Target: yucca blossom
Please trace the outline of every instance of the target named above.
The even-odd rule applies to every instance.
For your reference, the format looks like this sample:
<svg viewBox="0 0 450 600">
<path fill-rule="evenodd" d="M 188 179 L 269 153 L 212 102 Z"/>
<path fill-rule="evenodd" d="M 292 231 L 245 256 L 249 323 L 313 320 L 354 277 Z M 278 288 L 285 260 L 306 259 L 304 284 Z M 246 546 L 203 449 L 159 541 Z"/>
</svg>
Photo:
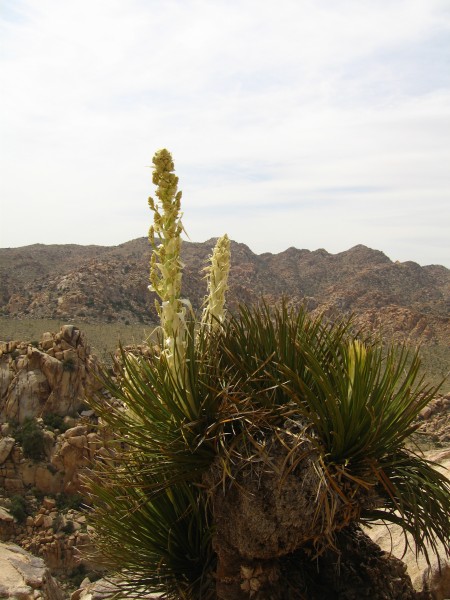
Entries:
<svg viewBox="0 0 450 600">
<path fill-rule="evenodd" d="M 225 235 L 218 239 L 211 258 L 211 262 L 209 266 L 205 268 L 208 285 L 208 294 L 205 300 L 205 305 L 202 322 L 209 325 L 214 330 L 224 321 L 225 312 L 224 308 L 225 302 L 225 294 L 228 287 L 228 278 L 230 267 L 230 242 L 226 233 Z"/>
<path fill-rule="evenodd" d="M 178 190 L 178 178 L 174 173 L 174 165 L 171 154 L 165 148 L 156 152 L 153 158 L 153 183 L 157 186 L 156 193 L 159 203 L 150 196 L 148 203 L 154 215 L 154 221 L 149 230 L 149 240 L 153 250 L 150 263 L 150 290 L 156 292 L 161 300 L 161 305 L 156 299 L 155 304 L 160 318 L 164 341 L 164 351 L 173 370 L 178 376 L 182 375 L 187 331 L 185 318 L 187 301 L 181 299 L 182 262 L 180 258 L 182 225 L 180 207 L 182 192 Z"/>
<path fill-rule="evenodd" d="M 353 387 L 355 383 L 355 378 L 358 371 L 362 371 L 366 358 L 367 351 L 364 343 L 357 339 L 355 339 L 349 344 L 348 351 L 348 369 L 349 379 L 348 394 L 350 399 L 352 393 Z"/>
</svg>

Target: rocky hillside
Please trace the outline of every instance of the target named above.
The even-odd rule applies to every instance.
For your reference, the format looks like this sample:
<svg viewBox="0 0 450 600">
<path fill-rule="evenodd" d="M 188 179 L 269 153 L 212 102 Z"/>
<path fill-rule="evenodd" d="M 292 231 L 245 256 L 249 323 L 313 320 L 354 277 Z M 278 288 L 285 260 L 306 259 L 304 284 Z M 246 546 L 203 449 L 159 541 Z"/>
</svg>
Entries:
<svg viewBox="0 0 450 600">
<path fill-rule="evenodd" d="M 263 297 L 272 302 L 286 295 L 294 305 L 306 301 L 310 309 L 334 314 L 345 312 L 355 313 L 359 322 L 398 338 L 408 338 L 428 344 L 447 344 L 450 337 L 450 270 L 438 265 L 422 267 L 413 262 L 393 262 L 381 252 L 361 245 L 334 255 L 322 249 L 313 251 L 290 248 L 279 254 L 265 253 L 257 256 L 244 244 L 232 242 L 232 263 L 228 304 L 232 309 L 239 301 L 254 302 Z M 107 322 L 148 322 L 155 320 L 154 299 L 147 289 L 150 248 L 145 237 L 113 247 L 62 245 L 38 245 L 0 250 L 0 315 L 12 318 L 51 318 Z M 202 272 L 216 240 L 202 243 L 183 243 L 183 259 L 186 265 L 183 283 L 183 294 L 190 299 L 195 309 L 199 310 L 206 290 Z"/>
</svg>

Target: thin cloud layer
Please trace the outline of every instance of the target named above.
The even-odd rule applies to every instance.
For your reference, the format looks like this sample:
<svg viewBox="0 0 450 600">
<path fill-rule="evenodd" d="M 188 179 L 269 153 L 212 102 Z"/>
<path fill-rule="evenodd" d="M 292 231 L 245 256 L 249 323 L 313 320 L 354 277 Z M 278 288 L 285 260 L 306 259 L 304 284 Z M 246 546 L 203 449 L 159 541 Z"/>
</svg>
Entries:
<svg viewBox="0 0 450 600">
<path fill-rule="evenodd" d="M 53 0 L 6 0 L 0 9 L 1 69 L 1 203 L 0 245 L 4 247 L 41 243 L 117 244 L 145 234 L 151 219 L 145 199 L 153 190 L 149 166 L 154 151 L 165 146 L 173 153 L 184 196 L 185 225 L 191 240 L 200 241 L 228 232 L 230 238 L 247 243 L 255 252 L 279 252 L 290 246 L 339 252 L 361 243 L 380 249 L 393 259 L 449 265 L 450 115 L 450 11 L 446 0 L 382 1 L 376 3 L 357 0 L 248 1 L 217 0 L 150 1 L 80 0 L 76 3 Z"/>
</svg>

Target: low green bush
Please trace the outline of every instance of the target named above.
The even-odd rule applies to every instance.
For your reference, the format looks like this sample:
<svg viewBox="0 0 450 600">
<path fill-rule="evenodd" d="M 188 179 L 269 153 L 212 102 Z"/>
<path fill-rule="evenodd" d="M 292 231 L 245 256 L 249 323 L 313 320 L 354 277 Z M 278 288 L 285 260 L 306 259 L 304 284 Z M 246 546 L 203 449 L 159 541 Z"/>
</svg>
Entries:
<svg viewBox="0 0 450 600">
<path fill-rule="evenodd" d="M 82 564 L 81 564 L 76 567 L 70 572 L 69 577 L 73 584 L 77 587 L 79 587 L 86 576 L 86 567 Z"/>
<path fill-rule="evenodd" d="M 20 523 L 24 522 L 27 516 L 27 507 L 26 502 L 24 497 L 20 495 L 15 495 L 11 497 L 11 504 L 9 510 L 12 516 L 14 516 L 16 520 Z"/>
<path fill-rule="evenodd" d="M 47 427 L 52 430 L 58 430 L 63 433 L 71 427 L 68 424 L 64 422 L 64 418 L 60 415 L 53 413 L 49 413 L 43 416 L 43 421 L 46 426 Z"/>
<path fill-rule="evenodd" d="M 23 451 L 25 457 L 35 460 L 40 460 L 45 456 L 44 435 L 43 431 L 34 418 L 27 418 L 22 425 L 17 428 L 14 435 L 15 439 L 21 444 Z"/>
<path fill-rule="evenodd" d="M 56 495 L 56 505 L 57 509 L 61 511 L 69 509 L 76 510 L 80 510 L 84 502 L 83 497 L 79 494 L 68 494 L 63 492 Z"/>
<path fill-rule="evenodd" d="M 73 521 L 67 521 L 67 523 L 62 527 L 61 532 L 62 530 L 65 534 L 69 535 L 73 533 L 75 529 Z"/>
<path fill-rule="evenodd" d="M 36 487 L 32 487 L 34 488 L 31 488 L 31 492 L 38 501 L 41 502 L 44 498 L 46 494 Z"/>
</svg>

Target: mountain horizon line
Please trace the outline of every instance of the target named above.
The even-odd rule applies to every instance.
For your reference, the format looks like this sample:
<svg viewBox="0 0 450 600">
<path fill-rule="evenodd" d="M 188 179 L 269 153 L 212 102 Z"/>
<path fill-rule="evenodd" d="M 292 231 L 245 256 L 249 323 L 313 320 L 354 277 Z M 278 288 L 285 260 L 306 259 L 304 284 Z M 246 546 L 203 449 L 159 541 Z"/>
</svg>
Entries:
<svg viewBox="0 0 450 600">
<path fill-rule="evenodd" d="M 400 264 L 410 263 L 423 267 L 432 267 L 437 266 L 450 270 L 444 263 L 436 263 L 422 264 L 413 260 L 393 260 L 382 250 L 359 243 L 347 249 L 336 252 L 331 252 L 322 247 L 313 250 L 306 248 L 301 248 L 294 246 L 290 246 L 285 249 L 278 252 L 272 252 L 268 251 L 260 252 L 256 252 L 246 243 L 230 239 L 231 243 L 240 246 L 244 246 L 256 256 L 278 256 L 291 251 L 302 252 L 318 255 L 339 256 L 350 252 L 367 251 L 380 254 L 393 263 Z M 49 248 L 68 247 L 98 248 L 107 249 L 121 248 L 129 244 L 148 239 L 145 235 L 116 244 L 93 244 L 63 243 L 53 243 L 47 244 L 43 242 L 37 242 L 20 246 L 16 246 L 0 247 L 0 251 L 19 250 L 45 247 Z M 182 243 L 197 245 L 213 244 L 217 241 L 218 237 L 212 237 L 202 241 L 194 241 L 182 238 Z"/>
</svg>

